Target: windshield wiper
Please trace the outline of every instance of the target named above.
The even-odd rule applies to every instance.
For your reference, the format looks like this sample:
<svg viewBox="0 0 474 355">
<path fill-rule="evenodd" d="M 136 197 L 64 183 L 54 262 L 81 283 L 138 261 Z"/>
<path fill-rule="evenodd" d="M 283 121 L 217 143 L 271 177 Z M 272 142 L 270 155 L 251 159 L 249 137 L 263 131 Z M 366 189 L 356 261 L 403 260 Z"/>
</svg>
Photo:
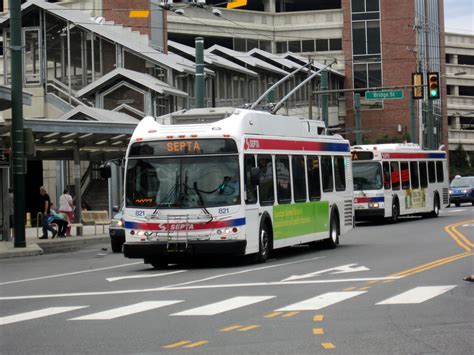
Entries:
<svg viewBox="0 0 474 355">
<path fill-rule="evenodd" d="M 212 214 L 208 211 L 206 207 L 200 191 L 197 186 L 197 182 L 196 181 L 193 183 L 193 187 L 189 186 L 187 181 L 188 181 L 187 169 L 185 169 L 185 177 L 183 185 L 184 185 L 184 192 L 179 200 L 183 200 L 184 198 L 188 193 L 188 191 L 191 191 L 198 199 L 200 204 L 201 210 L 205 213 L 206 217 L 207 215 L 210 219 L 205 223 L 209 223 L 214 219 Z"/>
<path fill-rule="evenodd" d="M 154 210 L 153 214 L 156 214 L 159 208 L 164 206 L 168 206 L 169 207 L 172 205 L 173 201 L 177 201 L 178 195 L 179 197 L 178 189 L 180 185 L 179 179 L 180 181 L 178 170 L 176 170 L 175 184 L 173 185 L 162 200 L 164 202 L 157 203 L 156 209 Z M 174 200 L 170 199 L 174 194 Z"/>
</svg>

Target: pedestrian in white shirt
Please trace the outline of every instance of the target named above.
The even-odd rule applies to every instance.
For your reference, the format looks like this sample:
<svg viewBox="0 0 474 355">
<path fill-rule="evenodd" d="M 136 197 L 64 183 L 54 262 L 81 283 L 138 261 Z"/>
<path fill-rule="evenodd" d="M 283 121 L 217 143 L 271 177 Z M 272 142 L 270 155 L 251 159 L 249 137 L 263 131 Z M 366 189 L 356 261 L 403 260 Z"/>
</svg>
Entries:
<svg viewBox="0 0 474 355">
<path fill-rule="evenodd" d="M 73 209 L 74 211 L 74 206 L 73 199 L 69 193 L 68 189 L 65 189 L 59 199 L 59 212 L 63 213 L 67 215 L 70 222 L 74 221 L 74 214 Z M 71 228 L 69 225 L 66 229 L 66 236 L 70 236 L 71 234 Z"/>
</svg>

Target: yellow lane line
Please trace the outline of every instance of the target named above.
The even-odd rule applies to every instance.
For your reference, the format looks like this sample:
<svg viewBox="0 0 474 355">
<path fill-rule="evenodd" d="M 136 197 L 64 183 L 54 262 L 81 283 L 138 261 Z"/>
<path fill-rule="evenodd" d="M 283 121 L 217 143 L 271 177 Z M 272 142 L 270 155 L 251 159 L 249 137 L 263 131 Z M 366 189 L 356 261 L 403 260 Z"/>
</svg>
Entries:
<svg viewBox="0 0 474 355">
<path fill-rule="evenodd" d="M 472 247 L 474 247 L 474 243 L 473 243 L 465 236 L 460 232 L 457 229 L 457 227 L 461 226 L 461 225 L 466 223 L 470 223 L 474 222 L 474 220 L 469 220 L 471 221 L 464 221 L 451 226 L 450 228 L 451 230 L 452 231 L 468 245 Z"/>
<path fill-rule="evenodd" d="M 261 326 L 259 325 L 252 325 L 238 329 L 238 331 L 246 331 L 258 328 L 259 327 Z"/>
<path fill-rule="evenodd" d="M 332 343 L 328 342 L 327 342 L 325 343 L 321 343 L 321 346 L 325 349 L 333 349 L 337 347 Z"/>
<path fill-rule="evenodd" d="M 200 346 L 205 344 L 209 342 L 207 341 L 200 341 L 184 346 L 184 348 L 192 348 Z"/>
<path fill-rule="evenodd" d="M 313 335 L 323 335 L 324 333 L 324 329 L 322 328 L 313 328 Z"/>
<path fill-rule="evenodd" d="M 467 251 L 471 251 L 471 248 L 463 243 L 457 235 L 452 232 L 450 228 L 454 225 L 449 225 L 444 228 L 444 229 L 454 240 L 458 245 Z"/>
<path fill-rule="evenodd" d="M 343 290 L 345 291 L 351 291 L 357 288 L 355 287 L 350 287 L 345 289 Z"/>
<path fill-rule="evenodd" d="M 319 321 L 323 321 L 324 317 L 324 315 L 316 315 L 313 317 L 313 321 L 317 322 Z"/>
<path fill-rule="evenodd" d="M 296 311 L 294 312 L 290 312 L 286 314 L 282 315 L 282 317 L 292 317 L 300 313 L 301 312 L 296 312 Z"/>
<path fill-rule="evenodd" d="M 392 277 L 395 276 L 406 276 L 406 274 L 410 273 L 419 269 L 421 269 L 430 266 L 435 266 L 439 263 L 448 260 L 459 257 L 459 256 L 469 254 L 466 252 L 463 253 L 457 254 L 444 258 L 440 259 L 424 264 L 417 266 L 413 268 L 409 269 L 408 269 L 394 274 L 388 275 Z"/>
<path fill-rule="evenodd" d="M 276 312 L 269 314 L 264 317 L 266 318 L 271 318 L 276 317 L 284 313 L 285 312 Z"/>
<path fill-rule="evenodd" d="M 242 327 L 239 325 L 235 325 L 233 326 L 227 327 L 220 330 L 220 331 L 224 332 L 231 331 Z"/>
<path fill-rule="evenodd" d="M 191 341 L 182 341 L 172 344 L 164 346 L 162 347 L 165 348 L 173 348 L 181 346 L 187 344 L 191 343 Z"/>
<path fill-rule="evenodd" d="M 386 280 L 382 281 L 382 283 L 387 283 L 394 282 L 394 280 Z"/>
<path fill-rule="evenodd" d="M 421 272 L 437 267 L 454 261 L 470 256 L 474 255 L 474 253 L 466 253 L 468 254 L 458 256 L 457 258 L 444 261 L 433 266 L 429 266 L 423 269 L 419 269 L 411 273 L 404 275 L 406 276 L 410 276 L 415 274 Z"/>
<path fill-rule="evenodd" d="M 368 281 L 367 284 L 374 284 L 380 281 L 376 280 L 371 280 L 373 281 Z"/>
<path fill-rule="evenodd" d="M 364 286 L 366 287 L 362 287 L 357 290 L 362 291 L 364 291 L 369 289 L 370 288 L 372 287 L 370 286 Z"/>
<path fill-rule="evenodd" d="M 148 18 L 149 16 L 150 11 L 146 10 L 131 10 L 129 13 L 129 17 L 132 18 Z"/>
</svg>

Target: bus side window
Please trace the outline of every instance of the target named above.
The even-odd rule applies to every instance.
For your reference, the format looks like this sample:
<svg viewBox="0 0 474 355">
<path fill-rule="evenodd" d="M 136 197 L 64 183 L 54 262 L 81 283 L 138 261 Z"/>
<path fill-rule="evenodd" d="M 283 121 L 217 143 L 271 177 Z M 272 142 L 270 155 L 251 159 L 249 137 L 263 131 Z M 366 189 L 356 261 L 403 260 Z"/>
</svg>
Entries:
<svg viewBox="0 0 474 355">
<path fill-rule="evenodd" d="M 292 166 L 293 184 L 294 202 L 306 202 L 306 180 L 304 160 L 304 156 L 292 156 Z"/>
<path fill-rule="evenodd" d="M 260 179 L 259 188 L 258 186 L 259 191 L 260 205 L 273 205 L 275 199 L 274 196 L 273 166 L 272 161 L 272 155 L 259 155 L 257 158 L 258 166 L 260 169 L 261 174 Z"/>
<path fill-rule="evenodd" d="M 334 171 L 335 179 L 336 191 L 344 191 L 346 188 L 345 166 L 344 157 L 339 156 L 338 157 L 334 157 Z"/>
<path fill-rule="evenodd" d="M 244 158 L 244 169 L 245 178 L 246 204 L 255 204 L 257 201 L 257 186 L 252 184 L 251 181 L 251 174 L 250 172 L 252 167 L 255 167 L 255 157 L 252 155 L 245 155 Z"/>
<path fill-rule="evenodd" d="M 399 163 L 397 162 L 392 162 L 390 163 L 391 169 L 392 190 L 399 190 L 400 188 L 400 174 Z"/>
<path fill-rule="evenodd" d="M 436 164 L 436 170 L 437 182 L 440 183 L 444 182 L 444 178 L 443 163 L 442 161 L 437 161 Z"/>
<path fill-rule="evenodd" d="M 409 173 L 408 162 L 402 162 L 400 163 L 401 169 L 401 173 L 402 189 L 406 190 L 410 189 L 410 177 Z"/>
<path fill-rule="evenodd" d="M 386 189 L 390 189 L 391 187 L 391 181 L 390 170 L 390 166 L 388 162 L 383 162 L 383 178 L 384 188 Z"/>
<path fill-rule="evenodd" d="M 419 187 L 419 183 L 418 166 L 418 162 L 416 162 L 412 161 L 411 163 L 410 161 L 410 170 L 411 184 L 413 189 L 418 189 Z"/>
<path fill-rule="evenodd" d="M 291 191 L 290 168 L 289 160 L 288 156 L 277 155 L 275 159 L 276 175 L 277 191 L 278 203 L 281 204 L 287 203 L 291 203 Z"/>
<path fill-rule="evenodd" d="M 334 187 L 333 178 L 332 157 L 330 156 L 322 156 L 321 159 L 322 175 L 322 179 L 323 191 L 325 192 L 329 192 L 333 191 L 333 185 Z"/>
<path fill-rule="evenodd" d="M 435 183 L 436 181 L 435 164 L 435 162 L 433 161 L 429 161 L 428 164 L 428 175 L 429 183 Z"/>
<path fill-rule="evenodd" d="M 321 197 L 320 174 L 320 167 L 319 160 L 318 156 L 307 156 L 307 167 L 308 181 L 309 199 L 312 201 L 319 201 Z"/>
<path fill-rule="evenodd" d="M 420 176 L 420 187 L 422 188 L 426 188 L 428 185 L 427 166 L 427 163 L 425 162 L 419 162 Z"/>
</svg>

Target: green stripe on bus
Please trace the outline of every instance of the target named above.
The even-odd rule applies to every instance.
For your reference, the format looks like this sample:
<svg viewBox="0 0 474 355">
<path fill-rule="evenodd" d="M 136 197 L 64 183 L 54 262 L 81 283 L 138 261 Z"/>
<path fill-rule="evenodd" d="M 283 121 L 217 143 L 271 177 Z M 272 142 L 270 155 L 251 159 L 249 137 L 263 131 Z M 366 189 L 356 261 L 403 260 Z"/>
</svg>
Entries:
<svg viewBox="0 0 474 355">
<path fill-rule="evenodd" d="M 274 240 L 282 239 L 304 235 L 312 233 L 324 232 L 329 230 L 329 205 L 328 201 L 319 201 L 315 202 L 282 205 L 273 206 Z"/>
</svg>

